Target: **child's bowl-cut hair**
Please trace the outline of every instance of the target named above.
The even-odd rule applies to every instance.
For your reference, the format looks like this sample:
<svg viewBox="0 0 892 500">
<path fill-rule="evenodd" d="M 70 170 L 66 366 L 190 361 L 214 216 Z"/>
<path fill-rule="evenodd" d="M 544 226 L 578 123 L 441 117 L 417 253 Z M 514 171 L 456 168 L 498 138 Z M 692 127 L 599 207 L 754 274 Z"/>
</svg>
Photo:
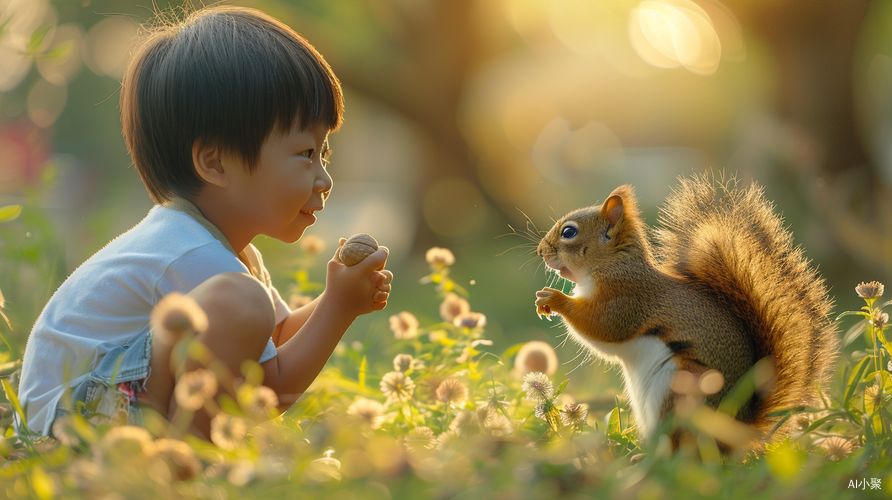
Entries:
<svg viewBox="0 0 892 500">
<path fill-rule="evenodd" d="M 257 10 L 231 6 L 215 6 L 192 13 L 184 22 L 151 29 L 140 42 L 123 77 L 120 104 L 124 137 L 133 162 L 154 202 L 161 204 L 175 196 L 188 197 L 198 194 L 203 184 L 193 167 L 192 150 L 194 142 L 217 146 L 223 152 L 240 157 L 251 173 L 256 169 L 262 144 L 272 132 L 287 133 L 296 123 L 301 131 L 324 127 L 333 132 L 340 126 L 343 112 L 343 97 L 339 82 L 321 55 L 301 36 L 279 21 Z"/>
</svg>

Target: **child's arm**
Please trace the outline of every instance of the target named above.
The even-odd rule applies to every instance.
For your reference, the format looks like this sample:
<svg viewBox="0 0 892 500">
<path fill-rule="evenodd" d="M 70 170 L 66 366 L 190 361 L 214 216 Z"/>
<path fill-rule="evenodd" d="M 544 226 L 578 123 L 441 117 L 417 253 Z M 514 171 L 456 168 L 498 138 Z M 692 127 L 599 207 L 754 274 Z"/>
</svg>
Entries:
<svg viewBox="0 0 892 500">
<path fill-rule="evenodd" d="M 295 311 L 280 324 L 274 337 L 274 342 L 277 346 L 277 356 L 263 364 L 265 375 L 264 384 L 274 389 L 279 396 L 282 408 L 286 409 L 295 402 L 321 371 L 340 339 L 357 316 L 385 308 L 390 289 L 391 273 L 383 270 L 388 253 L 387 249 L 380 249 L 357 265 L 348 267 L 333 259 L 328 264 L 325 290 L 314 302 Z"/>
<path fill-rule="evenodd" d="M 272 337 L 274 344 L 277 348 L 285 343 L 299 331 L 303 326 L 316 308 L 322 296 L 321 294 L 311 302 L 292 311 L 289 316 L 277 325 Z M 375 286 L 381 291 L 388 294 L 393 277 L 392 273 L 387 270 L 383 270 L 371 274 L 370 279 Z M 386 305 L 386 297 L 383 302 L 379 302 L 381 305 L 380 310 Z"/>
</svg>

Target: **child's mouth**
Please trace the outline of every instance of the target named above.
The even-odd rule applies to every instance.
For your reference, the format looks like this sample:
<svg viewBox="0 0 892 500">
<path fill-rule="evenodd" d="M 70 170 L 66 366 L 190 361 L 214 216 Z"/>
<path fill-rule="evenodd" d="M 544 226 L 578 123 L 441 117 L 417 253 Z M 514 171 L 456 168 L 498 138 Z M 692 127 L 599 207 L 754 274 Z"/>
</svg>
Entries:
<svg viewBox="0 0 892 500">
<path fill-rule="evenodd" d="M 311 222 L 310 221 L 311 224 L 315 223 L 316 219 L 315 215 L 314 214 L 315 210 L 309 209 L 303 209 L 299 212 L 309 218 Z"/>
</svg>

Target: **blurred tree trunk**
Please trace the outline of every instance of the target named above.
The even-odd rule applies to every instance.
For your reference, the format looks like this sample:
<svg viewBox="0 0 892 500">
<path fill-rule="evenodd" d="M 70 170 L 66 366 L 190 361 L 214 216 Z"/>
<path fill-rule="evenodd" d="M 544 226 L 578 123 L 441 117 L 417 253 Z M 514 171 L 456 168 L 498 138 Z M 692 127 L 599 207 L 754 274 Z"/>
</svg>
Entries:
<svg viewBox="0 0 892 500">
<path fill-rule="evenodd" d="M 872 158 L 857 123 L 855 95 L 856 50 L 864 23 L 873 3 L 869 0 L 798 0 L 786 2 L 735 0 L 732 6 L 743 25 L 761 35 L 777 57 L 780 85 L 776 108 L 781 118 L 807 134 L 806 154 L 797 156 L 786 166 L 792 169 L 791 182 L 824 177 L 829 189 L 814 189 L 815 182 L 806 187 L 791 186 L 815 212 L 821 214 L 836 242 L 844 251 L 823 269 L 825 275 L 837 275 L 831 281 L 847 282 L 851 280 L 851 270 L 867 266 L 874 275 L 888 274 L 891 269 L 888 258 L 892 242 L 887 229 L 892 206 L 886 202 L 888 190 L 881 181 L 876 160 Z"/>
<path fill-rule="evenodd" d="M 816 154 L 805 158 L 810 163 L 792 166 L 812 170 L 813 175 L 835 177 L 845 172 L 855 170 L 859 176 L 875 179 L 876 175 L 857 129 L 855 111 L 854 78 L 855 50 L 871 0 L 849 0 L 845 1 L 817 0 L 768 1 L 735 0 L 729 4 L 744 27 L 758 33 L 768 44 L 777 58 L 780 88 L 775 105 L 781 118 L 809 134 Z"/>
</svg>

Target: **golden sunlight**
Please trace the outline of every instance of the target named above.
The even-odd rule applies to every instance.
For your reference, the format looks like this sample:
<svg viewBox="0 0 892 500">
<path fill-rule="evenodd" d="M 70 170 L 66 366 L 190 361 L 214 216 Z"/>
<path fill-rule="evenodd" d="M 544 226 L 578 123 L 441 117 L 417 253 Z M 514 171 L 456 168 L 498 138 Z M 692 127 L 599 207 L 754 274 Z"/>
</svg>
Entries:
<svg viewBox="0 0 892 500">
<path fill-rule="evenodd" d="M 631 41 L 639 55 L 646 61 L 654 66 L 668 68 L 682 66 L 694 73 L 704 75 L 711 75 L 717 70 L 722 54 L 722 46 L 715 28 L 708 14 L 696 4 L 688 0 L 657 1 L 647 0 L 632 11 L 629 24 Z"/>
</svg>

